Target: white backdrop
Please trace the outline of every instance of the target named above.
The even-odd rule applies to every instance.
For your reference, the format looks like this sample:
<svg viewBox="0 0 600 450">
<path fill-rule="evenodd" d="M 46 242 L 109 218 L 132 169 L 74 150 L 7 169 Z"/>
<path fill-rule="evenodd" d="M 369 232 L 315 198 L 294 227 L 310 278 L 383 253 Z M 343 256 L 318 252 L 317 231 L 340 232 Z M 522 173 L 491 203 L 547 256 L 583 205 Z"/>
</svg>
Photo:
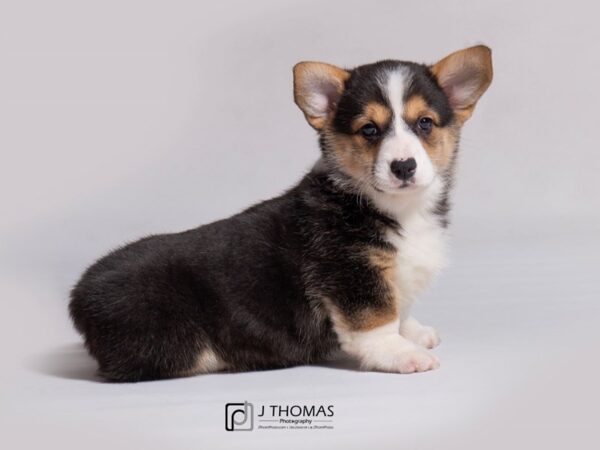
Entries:
<svg viewBox="0 0 600 450">
<path fill-rule="evenodd" d="M 0 432 L 0 440 L 19 440 L 27 448 L 41 441 L 49 448 L 77 447 L 91 436 L 98 445 L 136 440 L 185 448 L 246 447 L 285 438 L 289 445 L 339 443 L 359 449 L 376 438 L 383 444 L 436 449 L 436 442 L 482 448 L 480 439 L 493 434 L 493 446 L 508 438 L 489 411 L 495 411 L 525 437 L 550 447 L 579 439 L 583 449 L 592 440 L 587 405 L 599 395 L 591 374 L 599 369 L 591 344 L 597 342 L 600 209 L 598 123 L 600 64 L 598 10 L 592 2 L 494 1 L 231 1 L 20 1 L 4 1 L 0 6 L 0 240 L 2 387 L 0 418 L 10 432 Z M 443 337 L 440 372 L 403 377 L 324 367 L 235 375 L 218 375 L 158 383 L 113 386 L 93 382 L 93 363 L 87 359 L 66 316 L 67 291 L 84 267 L 111 248 L 146 234 L 182 230 L 229 215 L 255 202 L 276 195 L 297 181 L 318 156 L 315 136 L 292 101 L 292 65 L 301 60 L 321 60 L 348 67 L 385 58 L 434 62 L 453 50 L 483 42 L 493 49 L 495 79 L 464 131 L 453 215 L 453 265 L 419 306 L 422 320 L 437 325 Z M 318 436 L 258 434 L 239 438 L 225 433 L 221 424 L 225 401 L 319 401 L 326 397 L 338 406 L 337 430 Z M 572 368 L 547 389 L 555 396 L 549 407 L 538 380 L 567 367 Z M 577 416 L 559 415 L 565 408 Z"/>
</svg>

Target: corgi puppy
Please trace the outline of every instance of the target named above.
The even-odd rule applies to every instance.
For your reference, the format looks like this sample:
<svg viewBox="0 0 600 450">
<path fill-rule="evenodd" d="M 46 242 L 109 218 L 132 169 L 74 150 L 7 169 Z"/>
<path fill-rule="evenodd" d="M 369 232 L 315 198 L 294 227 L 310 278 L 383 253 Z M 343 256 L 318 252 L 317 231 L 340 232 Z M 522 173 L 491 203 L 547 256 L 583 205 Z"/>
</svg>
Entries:
<svg viewBox="0 0 600 450">
<path fill-rule="evenodd" d="M 302 180 L 283 195 L 258 204 L 230 218 L 179 233 L 150 236 L 123 247 L 98 260 L 83 275 L 71 292 L 70 314 L 91 355 L 98 361 L 100 374 L 108 380 L 126 382 L 169 378 L 221 371 L 244 371 L 286 367 L 321 361 L 339 349 L 353 357 L 363 369 L 399 373 L 423 372 L 437 368 L 440 362 L 429 350 L 440 342 L 435 329 L 421 324 L 410 314 L 411 304 L 444 264 L 445 230 L 448 224 L 449 198 L 461 129 L 492 80 L 491 50 L 479 45 L 450 54 L 432 66 L 389 59 L 349 70 L 318 62 L 301 62 L 294 67 L 294 98 L 306 119 L 318 134 L 321 157 Z"/>
</svg>

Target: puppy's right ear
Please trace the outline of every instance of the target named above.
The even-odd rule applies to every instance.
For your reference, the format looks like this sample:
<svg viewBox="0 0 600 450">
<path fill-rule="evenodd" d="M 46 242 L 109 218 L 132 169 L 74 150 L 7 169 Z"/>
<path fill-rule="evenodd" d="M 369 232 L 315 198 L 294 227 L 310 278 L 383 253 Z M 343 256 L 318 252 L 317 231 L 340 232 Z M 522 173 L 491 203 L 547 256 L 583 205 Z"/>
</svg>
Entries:
<svg viewBox="0 0 600 450">
<path fill-rule="evenodd" d="M 338 102 L 344 90 L 345 82 L 350 76 L 350 72 L 329 64 L 316 62 L 300 62 L 294 66 L 294 98 L 295 102 L 303 112 L 309 124 L 317 130 L 321 130 L 335 110 Z"/>
<path fill-rule="evenodd" d="M 460 121 L 464 122 L 470 117 L 479 99 L 491 84 L 493 75 L 491 49 L 483 45 L 479 45 L 452 53 L 431 67 L 431 71 L 446 94 L 452 107 Z"/>
</svg>

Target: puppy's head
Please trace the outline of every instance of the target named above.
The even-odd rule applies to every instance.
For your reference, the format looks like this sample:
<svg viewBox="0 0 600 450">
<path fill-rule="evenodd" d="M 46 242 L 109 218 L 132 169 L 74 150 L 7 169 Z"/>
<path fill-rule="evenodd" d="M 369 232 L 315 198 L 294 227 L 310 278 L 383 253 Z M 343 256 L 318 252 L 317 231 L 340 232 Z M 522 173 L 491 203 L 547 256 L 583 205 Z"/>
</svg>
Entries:
<svg viewBox="0 0 600 450">
<path fill-rule="evenodd" d="M 360 186 L 389 193 L 413 192 L 431 185 L 436 178 L 445 175 L 452 163 L 462 125 L 471 115 L 478 100 L 492 82 L 491 50 L 484 46 L 476 46 L 453 53 L 431 66 L 399 61 L 384 61 L 346 70 L 325 63 L 313 62 L 301 62 L 294 67 L 294 100 L 304 113 L 309 124 L 319 132 L 324 156 L 327 162 Z"/>
</svg>

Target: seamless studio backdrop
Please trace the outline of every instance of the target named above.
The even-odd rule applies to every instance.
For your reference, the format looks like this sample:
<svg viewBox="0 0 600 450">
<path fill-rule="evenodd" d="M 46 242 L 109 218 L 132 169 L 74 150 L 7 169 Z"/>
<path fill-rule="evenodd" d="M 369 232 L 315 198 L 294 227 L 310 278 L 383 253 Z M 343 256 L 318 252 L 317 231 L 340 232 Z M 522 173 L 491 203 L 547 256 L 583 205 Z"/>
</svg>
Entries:
<svg viewBox="0 0 600 450">
<path fill-rule="evenodd" d="M 597 448 L 598 379 L 600 230 L 598 120 L 600 60 L 597 8 L 592 2 L 494 1 L 254 1 L 100 1 L 4 1 L 0 7 L 0 184 L 1 367 L 0 438 L 2 448 L 117 448 L 140 445 L 150 448 L 338 448 L 363 448 L 371 443 L 388 448 Z M 452 218 L 451 265 L 416 307 L 417 317 L 439 329 L 443 343 L 436 351 L 443 363 L 439 371 L 409 376 L 358 372 L 345 363 L 255 373 L 216 375 L 130 385 L 101 384 L 67 316 L 68 291 L 84 268 L 108 250 L 146 234 L 185 230 L 232 214 L 253 203 L 277 195 L 295 183 L 318 158 L 316 138 L 292 100 L 292 66 L 300 60 L 320 60 L 347 67 L 388 58 L 432 63 L 454 50 L 483 42 L 493 49 L 495 80 L 463 132 Z M 335 430 L 227 433 L 223 421 L 225 403 L 245 400 L 258 403 L 333 404 L 336 412 Z"/>
</svg>

